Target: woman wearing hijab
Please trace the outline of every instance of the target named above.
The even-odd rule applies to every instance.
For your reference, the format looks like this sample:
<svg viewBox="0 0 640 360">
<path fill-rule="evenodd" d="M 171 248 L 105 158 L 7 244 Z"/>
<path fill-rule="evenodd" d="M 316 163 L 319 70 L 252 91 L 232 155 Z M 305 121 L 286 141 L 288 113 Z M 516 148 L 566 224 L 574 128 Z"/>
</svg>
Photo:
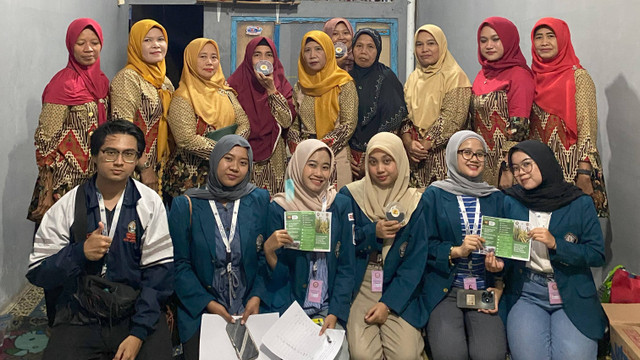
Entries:
<svg viewBox="0 0 640 360">
<path fill-rule="evenodd" d="M 206 189 L 191 189 L 183 196 L 175 198 L 169 216 L 169 226 L 174 248 L 174 260 L 176 269 L 175 290 L 178 297 L 178 328 L 186 359 L 198 359 L 201 318 L 204 313 L 218 314 L 229 322 L 240 321 L 244 323 L 250 315 L 258 313 L 261 299 L 266 290 L 263 274 L 266 270 L 261 247 L 265 236 L 266 218 L 270 197 L 266 190 L 256 188 L 250 181 L 252 161 L 251 145 L 242 137 L 237 135 L 226 135 L 219 140 L 209 156 L 210 168 Z M 242 320 L 234 320 L 231 315 L 242 315 Z M 237 220 L 242 219 L 242 226 Z"/>
<path fill-rule="evenodd" d="M 371 137 L 380 132 L 397 132 L 402 122 L 407 117 L 407 112 L 402 85 L 393 71 L 385 65 L 379 62 L 380 55 L 382 50 L 382 41 L 378 32 L 370 28 L 365 28 L 358 31 L 353 40 L 353 50 L 355 62 L 354 68 L 350 72 L 356 86 L 359 100 L 358 105 L 358 123 L 355 131 L 349 141 L 352 157 L 352 172 L 355 179 L 363 178 L 365 171 L 365 166 L 363 154 Z"/>
<path fill-rule="evenodd" d="M 438 26 L 429 24 L 419 28 L 414 37 L 415 53 L 417 61 L 416 69 L 411 73 L 404 87 L 405 98 L 409 114 L 402 127 L 401 131 L 404 145 L 412 165 L 412 185 L 421 188 L 428 186 L 431 182 L 444 179 L 447 173 L 445 149 L 451 135 L 464 127 L 468 114 L 471 96 L 470 83 L 467 76 L 457 63 L 453 56 L 448 50 L 447 40 L 443 32 Z"/>
<path fill-rule="evenodd" d="M 427 288 L 426 307 L 429 314 L 427 336 L 434 359 L 505 359 L 507 348 L 503 321 L 497 314 L 498 306 L 491 310 L 475 310 L 458 308 L 456 300 L 459 290 L 468 289 L 493 291 L 497 305 L 503 290 L 503 281 L 485 270 L 485 256 L 475 252 L 482 248 L 484 240 L 479 237 L 482 215 L 502 217 L 504 194 L 481 179 L 488 147 L 481 135 L 465 129 L 454 134 L 447 144 L 446 153 L 448 176 L 446 180 L 434 182 L 426 190 L 423 197 L 428 234 L 429 253 L 425 284 Z"/>
<path fill-rule="evenodd" d="M 528 234 L 531 240 L 531 261 L 510 261 L 506 263 L 504 302 L 508 311 L 507 324 L 507 336 L 513 360 L 530 359 L 597 359 L 597 340 L 603 336 L 607 321 L 599 300 L 590 267 L 601 267 L 605 263 L 604 244 L 602 233 L 593 201 L 576 186 L 565 181 L 562 169 L 556 160 L 553 151 L 546 145 L 536 140 L 528 140 L 515 145 L 509 152 L 509 165 L 518 184 L 507 190 L 504 205 L 505 216 L 512 219 L 529 221 L 534 228 Z M 505 263 L 488 254 L 486 260 L 488 268 L 501 271 Z"/>
<path fill-rule="evenodd" d="M 330 36 L 331 40 L 334 45 L 339 42 L 340 42 L 347 47 L 345 54 L 343 49 L 343 55 L 337 58 L 337 63 L 340 68 L 348 72 L 352 70 L 354 66 L 354 56 L 352 50 L 352 41 L 354 34 L 352 26 L 347 19 L 336 17 L 338 18 L 333 18 L 326 21 L 323 27 L 323 31 Z"/>
<path fill-rule="evenodd" d="M 340 192 L 351 200 L 355 219 L 355 250 L 356 254 L 354 299 L 347 324 L 351 359 L 420 359 L 424 346 L 421 330 L 426 325 L 427 315 L 423 302 L 423 277 L 427 259 L 426 224 L 422 215 L 423 207 L 418 190 L 409 186 L 409 162 L 401 140 L 397 135 L 387 132 L 382 132 L 372 137 L 368 144 L 365 159 L 365 177 L 342 188 Z M 398 220 L 389 219 L 388 213 L 393 213 L 393 206 L 403 218 Z"/>
<path fill-rule="evenodd" d="M 478 49 L 478 58 L 482 68 L 477 75 L 472 86 L 471 122 L 473 130 L 482 135 L 488 146 L 488 150 L 483 179 L 491 185 L 506 188 L 512 186 L 513 178 L 506 166 L 506 155 L 510 148 L 519 141 L 525 140 L 528 136 L 530 115 L 535 86 L 533 76 L 519 47 L 519 36 L 516 26 L 507 19 L 499 17 L 491 17 L 484 20 L 480 26 L 477 33 Z"/>
<path fill-rule="evenodd" d="M 338 189 L 352 181 L 349 140 L 354 132 L 358 118 L 358 95 L 352 78 L 348 73 L 337 66 L 332 42 L 328 35 L 320 31 L 309 31 L 302 39 L 301 48 L 298 64 L 298 82 L 294 87 L 294 99 L 297 115 L 288 133 L 289 150 L 293 153 L 300 142 L 306 139 L 319 139 L 330 147 L 335 155 L 335 167 L 336 171 L 331 177 L 331 183 L 337 183 Z"/>
<path fill-rule="evenodd" d="M 208 133 L 236 124 L 235 134 L 247 138 L 251 130 L 246 114 L 237 100 L 234 90 L 226 84 L 224 75 L 219 60 L 219 51 L 216 41 L 199 37 L 190 42 L 186 47 L 184 53 L 184 65 L 179 86 L 172 98 L 167 119 L 176 144 L 176 150 L 168 164 L 163 185 L 163 192 L 173 197 L 181 195 L 190 188 L 199 188 L 207 184 L 209 168 L 209 155 L 217 142 L 207 137 Z"/>
<path fill-rule="evenodd" d="M 323 325 L 318 334 L 323 335 L 326 329 L 344 328 L 349 316 L 351 297 L 354 287 L 354 268 L 353 223 L 351 203 L 347 197 L 337 193 L 330 181 L 334 161 L 331 149 L 324 143 L 315 139 L 308 139 L 299 144 L 287 167 L 287 181 L 291 181 L 293 191 L 287 190 L 288 194 L 279 193 L 274 196 L 269 208 L 269 232 L 273 234 L 265 243 L 264 252 L 271 274 L 270 288 L 274 294 L 270 304 L 273 311 L 284 312 L 294 301 L 298 302 L 308 316 L 315 319 L 322 319 Z M 285 211 L 310 211 L 323 212 L 330 220 L 330 252 L 303 251 L 291 248 L 283 248 L 284 245 L 292 245 L 293 240 L 284 228 Z M 348 345 L 346 339 L 336 359 L 349 359 Z"/>
<path fill-rule="evenodd" d="M 275 45 L 271 39 L 264 37 L 257 37 L 247 44 L 244 60 L 228 80 L 229 85 L 238 93 L 238 99 L 249 119 L 251 126 L 251 133 L 248 139 L 254 152 L 254 162 L 252 180 L 258 187 L 265 188 L 272 194 L 284 191 L 284 176 L 287 160 L 285 144 L 282 136 L 282 130 L 290 127 L 295 114 L 295 109 L 292 98 L 292 88 L 285 76 L 284 69 L 278 57 Z M 255 70 L 255 66 L 260 61 L 269 61 L 273 66 L 273 73 L 266 75 Z"/>
<path fill-rule="evenodd" d="M 102 29 L 97 22 L 88 18 L 81 18 L 73 21 L 68 27 L 66 37 L 66 46 L 69 54 L 67 66 L 56 74 L 45 88 L 42 97 L 43 103 L 38 126 L 35 133 L 36 159 L 39 171 L 28 213 L 27 218 L 38 223 L 48 208 L 68 191 L 86 180 L 93 174 L 94 168 L 89 151 L 89 134 L 107 120 L 107 113 L 109 81 L 100 68 L 100 53 L 103 43 Z"/>
<path fill-rule="evenodd" d="M 172 93 L 174 88 L 171 82 L 166 76 L 166 69 L 165 58 L 167 51 L 168 39 L 166 31 L 160 24 L 153 20 L 145 19 L 137 22 L 130 29 L 128 46 L 127 51 L 128 57 L 126 66 L 116 74 L 111 83 L 111 88 L 110 92 L 112 117 L 131 121 L 143 130 L 147 146 L 138 164 L 140 179 L 144 184 L 160 192 L 162 174 L 169 156 L 169 130 L 167 120 L 167 115 Z"/>
<path fill-rule="evenodd" d="M 595 86 L 587 71 L 581 66 L 572 46 L 568 25 L 563 20 L 552 18 L 543 18 L 537 22 L 532 31 L 532 68 L 535 80 L 535 95 L 530 126 L 530 138 L 542 141 L 552 148 L 562 168 L 565 181 L 576 185 L 593 198 L 599 217 L 608 217 L 608 204 L 599 154 L 597 148 L 597 110 Z"/>
</svg>

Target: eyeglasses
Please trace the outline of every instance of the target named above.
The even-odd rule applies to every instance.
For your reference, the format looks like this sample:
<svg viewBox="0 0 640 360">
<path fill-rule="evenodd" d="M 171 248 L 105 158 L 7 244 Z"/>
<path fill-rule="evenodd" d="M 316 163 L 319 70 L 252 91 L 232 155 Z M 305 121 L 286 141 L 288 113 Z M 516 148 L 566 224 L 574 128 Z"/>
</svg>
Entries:
<svg viewBox="0 0 640 360">
<path fill-rule="evenodd" d="M 463 159 L 467 160 L 471 160 L 474 156 L 476 157 L 478 161 L 484 161 L 486 154 L 484 151 L 480 150 L 474 153 L 471 149 L 465 149 L 461 150 L 458 150 L 457 153 L 462 155 Z"/>
<path fill-rule="evenodd" d="M 110 162 L 115 162 L 120 155 L 122 155 L 122 158 L 125 163 L 134 163 L 138 157 L 138 153 L 133 150 L 125 150 L 121 152 L 117 150 L 113 149 L 105 149 L 100 151 L 105 155 L 105 161 Z"/>
<path fill-rule="evenodd" d="M 510 167 L 511 172 L 514 174 L 522 172 L 522 173 L 527 174 L 531 172 L 533 168 L 534 161 L 529 158 L 525 158 L 519 165 L 517 164 L 511 164 Z"/>
</svg>

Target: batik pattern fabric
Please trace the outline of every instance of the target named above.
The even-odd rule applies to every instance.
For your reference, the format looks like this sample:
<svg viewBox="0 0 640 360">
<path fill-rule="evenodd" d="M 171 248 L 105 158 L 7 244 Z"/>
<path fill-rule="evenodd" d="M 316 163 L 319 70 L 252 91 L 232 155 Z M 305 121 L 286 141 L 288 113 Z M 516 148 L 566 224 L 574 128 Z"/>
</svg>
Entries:
<svg viewBox="0 0 640 360">
<path fill-rule="evenodd" d="M 157 148 L 158 128 L 163 114 L 163 110 L 161 100 L 155 87 L 134 70 L 126 68 L 116 74 L 111 83 L 112 120 L 119 118 L 131 121 L 141 129 L 145 136 L 146 147 L 143 154 L 148 157 L 144 167 L 153 167 L 157 172 L 159 165 L 157 158 Z M 161 89 L 173 92 L 174 88 L 170 80 L 166 77 Z"/>
<path fill-rule="evenodd" d="M 595 85 L 587 71 L 583 69 L 577 69 L 574 74 L 576 87 L 575 99 L 576 103 L 577 139 L 571 137 L 563 119 L 556 115 L 547 113 L 534 103 L 532 111 L 530 125 L 530 135 L 532 139 L 540 140 L 552 149 L 563 171 L 564 180 L 572 184 L 576 183 L 577 172 L 580 161 L 590 162 L 592 167 L 591 180 L 594 192 L 591 196 L 594 202 L 599 217 L 609 217 L 608 201 L 602 169 L 602 165 L 597 147 L 597 110 Z"/>
<path fill-rule="evenodd" d="M 433 147 L 429 152 L 426 159 L 418 163 L 411 161 L 411 178 L 410 183 L 412 187 L 425 188 L 432 182 L 446 179 L 447 170 L 445 154 L 446 146 L 450 137 L 456 132 L 466 128 L 471 98 L 471 89 L 468 87 L 460 87 L 449 91 L 445 95 L 443 99 L 440 116 L 435 122 L 427 131 L 425 137 L 421 136 L 421 131 L 414 125 L 410 119 L 406 119 L 403 123 L 401 130 L 401 134 L 410 133 L 414 140 L 423 140 L 428 137 L 433 143 Z"/>
<path fill-rule="evenodd" d="M 89 102 L 84 104 L 71 106 L 56 104 L 44 103 L 41 112 L 38 126 L 35 133 L 36 160 L 39 170 L 39 175 L 36 182 L 27 217 L 30 221 L 37 221 L 30 215 L 38 206 L 40 199 L 46 193 L 44 176 L 51 176 L 52 192 L 55 202 L 66 193 L 92 176 L 95 171 L 95 166 L 91 163 L 90 145 L 89 140 L 92 133 L 98 126 L 98 106 L 96 102 Z M 99 100 L 108 108 L 108 98 Z"/>
<path fill-rule="evenodd" d="M 163 192 L 173 197 L 181 195 L 191 188 L 200 188 L 206 185 L 209 171 L 209 157 L 217 141 L 205 137 L 208 133 L 217 130 L 214 126 L 207 124 L 201 117 L 197 116 L 191 104 L 181 96 L 173 96 L 168 115 L 168 121 L 171 131 L 176 142 L 176 148 L 166 166 L 163 181 Z M 247 139 L 249 135 L 249 121 L 243 109 L 232 91 L 220 89 L 218 90 L 229 97 L 235 113 L 237 128 L 235 133 Z"/>
<path fill-rule="evenodd" d="M 267 189 L 271 195 L 284 191 L 284 176 L 287 164 L 287 159 L 286 148 L 283 135 L 282 133 L 275 145 L 274 149 L 270 158 L 254 163 L 251 182 L 255 184 L 257 187 Z M 271 113 L 281 128 L 289 128 L 292 123 L 292 115 L 286 98 L 279 93 L 268 96 L 268 101 Z"/>
</svg>

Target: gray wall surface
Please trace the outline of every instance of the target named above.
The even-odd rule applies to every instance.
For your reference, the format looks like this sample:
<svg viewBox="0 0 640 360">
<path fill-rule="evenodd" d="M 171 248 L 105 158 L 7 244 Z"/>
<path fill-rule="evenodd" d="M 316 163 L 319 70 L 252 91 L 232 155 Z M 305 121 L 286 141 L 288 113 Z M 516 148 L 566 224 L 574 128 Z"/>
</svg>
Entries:
<svg viewBox="0 0 640 360">
<path fill-rule="evenodd" d="M 534 24 L 542 17 L 554 17 L 564 19 L 570 27 L 574 49 L 584 68 L 588 70 L 596 85 L 599 127 L 598 136 L 598 146 L 604 165 L 604 172 L 610 207 L 610 225 L 607 231 L 607 269 L 618 264 L 625 264 L 631 271 L 640 272 L 640 243 L 636 226 L 640 218 L 637 204 L 640 203 L 640 192 L 634 185 L 640 176 L 640 143 L 639 139 L 640 133 L 640 68 L 638 62 L 640 51 L 636 37 L 637 16 L 640 12 L 640 2 L 617 0 L 600 1 L 586 0 L 577 2 L 548 0 L 528 1 L 496 0 L 471 0 L 429 1 L 419 0 L 417 6 L 417 26 L 428 23 L 438 24 L 447 36 L 449 49 L 472 81 L 480 68 L 477 58 L 476 32 L 482 20 L 491 16 L 502 16 L 511 20 L 519 28 L 522 51 L 530 64 L 531 50 L 530 33 Z"/>
<path fill-rule="evenodd" d="M 67 65 L 68 55 L 65 44 L 66 29 L 70 22 L 79 17 L 92 17 L 101 24 L 105 40 L 101 56 L 102 69 L 110 79 L 126 62 L 126 47 L 128 36 L 128 6 L 117 7 L 116 0 L 89 1 L 85 0 L 35 0 L 25 1 L 1 0 L 2 18 L 0 22 L 0 39 L 3 49 L 0 53 L 0 81 L 3 85 L 0 89 L 0 116 L 3 126 L 0 136 L 0 253 L 0 309 L 24 286 L 28 262 L 28 256 L 31 250 L 34 224 L 26 219 L 27 211 L 37 175 L 33 137 L 41 108 L 41 95 L 44 88 L 54 74 Z"/>
</svg>

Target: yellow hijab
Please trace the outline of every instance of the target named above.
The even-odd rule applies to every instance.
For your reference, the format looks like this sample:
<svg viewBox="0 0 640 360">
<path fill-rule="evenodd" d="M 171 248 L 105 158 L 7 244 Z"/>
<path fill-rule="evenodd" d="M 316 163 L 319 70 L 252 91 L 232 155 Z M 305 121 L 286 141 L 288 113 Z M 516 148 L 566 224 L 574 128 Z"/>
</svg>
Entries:
<svg viewBox="0 0 640 360">
<path fill-rule="evenodd" d="M 197 38 L 190 42 L 186 47 L 184 53 L 184 65 L 178 89 L 175 91 L 174 96 L 179 96 L 189 101 L 192 105 L 196 114 L 204 120 L 207 124 L 211 125 L 217 129 L 231 125 L 235 123 L 235 113 L 231 102 L 228 96 L 219 92 L 218 89 L 230 90 L 233 91 L 231 87 L 227 85 L 220 62 L 211 80 L 206 80 L 197 74 L 197 62 L 199 54 L 206 44 L 212 44 L 220 57 L 219 49 L 217 44 L 213 39 Z"/>
<path fill-rule="evenodd" d="M 137 22 L 132 26 L 129 36 L 129 41 L 127 50 L 128 58 L 126 67 L 135 71 L 158 90 L 159 97 L 162 105 L 163 113 L 159 123 L 157 139 L 157 147 L 158 159 L 162 162 L 166 162 L 169 154 L 168 135 L 168 124 L 166 119 L 171 99 L 171 92 L 163 87 L 166 75 L 166 64 L 164 59 L 160 62 L 153 64 L 146 63 L 142 58 L 142 43 L 145 37 L 150 30 L 155 27 L 161 30 L 168 43 L 168 38 L 167 33 L 163 26 L 153 20 L 145 19 Z"/>
<path fill-rule="evenodd" d="M 410 118 L 424 137 L 429 129 L 440 116 L 442 101 L 447 92 L 458 87 L 472 87 L 467 76 L 448 50 L 446 37 L 441 29 L 435 25 L 428 24 L 419 28 L 414 35 L 414 45 L 420 31 L 425 31 L 431 34 L 439 45 L 439 58 L 437 63 L 424 68 L 416 60 L 416 68 L 411 74 L 405 85 L 404 91 Z"/>
<path fill-rule="evenodd" d="M 321 31 L 315 30 L 306 33 L 302 40 L 300 54 L 298 62 L 298 82 L 302 91 L 306 95 L 315 97 L 315 104 L 314 104 L 316 124 L 316 135 L 318 139 L 322 139 L 325 135 L 334 129 L 339 113 L 339 101 L 338 97 L 341 91 L 340 87 L 353 79 L 345 70 L 338 68 L 336 60 L 334 46 L 329 36 Z M 324 68 L 314 75 L 310 75 L 309 70 L 304 60 L 304 48 L 308 38 L 320 44 L 325 53 L 326 61 Z"/>
</svg>

